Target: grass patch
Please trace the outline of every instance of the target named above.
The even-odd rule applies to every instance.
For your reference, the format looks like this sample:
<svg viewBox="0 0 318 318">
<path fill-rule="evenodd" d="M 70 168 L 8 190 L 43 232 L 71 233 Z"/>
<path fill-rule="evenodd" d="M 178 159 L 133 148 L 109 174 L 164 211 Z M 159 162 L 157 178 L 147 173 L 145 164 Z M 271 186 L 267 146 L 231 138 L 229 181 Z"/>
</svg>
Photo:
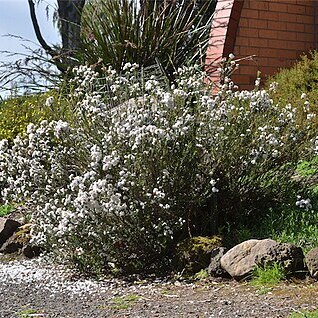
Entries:
<svg viewBox="0 0 318 318">
<path fill-rule="evenodd" d="M 253 272 L 253 277 L 251 281 L 252 285 L 257 287 L 268 286 L 272 286 L 276 285 L 280 282 L 286 278 L 284 267 L 279 264 L 275 263 L 274 264 L 270 266 L 260 267 L 256 267 L 254 271 Z"/>
<path fill-rule="evenodd" d="M 36 311 L 38 310 L 32 309 L 24 309 L 26 310 L 22 310 L 17 313 L 17 316 L 20 318 L 21 318 L 38 317 L 43 316 Z"/>
<path fill-rule="evenodd" d="M 209 278 L 209 274 L 207 269 L 203 269 L 201 270 L 194 275 L 194 278 L 198 280 L 203 280 Z"/>
<path fill-rule="evenodd" d="M 136 295 L 126 295 L 128 296 L 115 297 L 111 299 L 111 304 L 110 308 L 116 310 L 124 310 L 129 309 L 132 305 L 136 304 L 134 303 L 140 299 L 140 296 Z"/>
<path fill-rule="evenodd" d="M 268 293 L 272 291 L 272 288 L 270 287 L 261 286 L 257 291 L 258 296 L 259 295 L 263 295 Z"/>
<path fill-rule="evenodd" d="M 303 317 L 310 318 L 318 318 L 318 310 L 314 310 L 316 311 L 309 311 L 297 312 L 290 314 L 289 318 L 305 318 Z"/>
<path fill-rule="evenodd" d="M 6 216 L 7 215 L 12 212 L 13 208 L 12 206 L 8 205 L 1 205 L 0 208 L 0 217 Z"/>
</svg>

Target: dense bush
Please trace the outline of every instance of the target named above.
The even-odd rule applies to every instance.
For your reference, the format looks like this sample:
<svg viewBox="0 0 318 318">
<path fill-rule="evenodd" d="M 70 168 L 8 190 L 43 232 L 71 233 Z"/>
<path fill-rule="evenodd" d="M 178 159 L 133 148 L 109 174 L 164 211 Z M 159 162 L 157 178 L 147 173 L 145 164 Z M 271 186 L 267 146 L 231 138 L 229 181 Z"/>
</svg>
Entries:
<svg viewBox="0 0 318 318">
<path fill-rule="evenodd" d="M 302 247 L 306 251 L 314 247 L 318 246 L 317 235 L 318 231 L 317 220 L 318 198 L 317 176 L 318 166 L 318 157 L 314 157 L 310 159 L 301 158 L 297 166 L 294 176 L 300 183 L 299 187 L 287 193 L 284 204 L 268 209 L 263 218 L 261 227 L 250 229 L 241 229 L 241 233 L 245 238 L 252 235 L 257 237 L 272 236 L 274 239 L 285 242 L 291 242 Z M 317 128 L 317 118 L 316 120 L 318 97 L 318 52 L 315 51 L 301 57 L 300 61 L 296 63 L 293 67 L 287 69 L 283 69 L 270 79 L 267 84 L 267 87 L 272 87 L 271 96 L 275 102 L 283 106 L 289 103 L 298 109 L 303 111 L 304 115 L 308 120 L 311 116 Z M 306 124 L 305 120 L 300 126 Z"/>
<path fill-rule="evenodd" d="M 33 234 L 36 241 L 49 246 L 57 253 L 77 264 L 80 268 L 94 273 L 115 268 L 126 272 L 155 271 L 169 265 L 177 242 L 191 235 L 217 234 L 219 228 L 242 218 L 252 218 L 274 202 L 284 200 L 284 192 L 296 182 L 290 178 L 300 157 L 306 158 L 315 152 L 315 138 L 314 123 L 311 116 L 304 116 L 304 111 L 288 105 L 284 107 L 275 105 L 265 90 L 234 92 L 232 83 L 227 78 L 218 96 L 212 96 L 210 87 L 204 83 L 204 74 L 196 67 L 182 68 L 175 74 L 176 80 L 172 86 L 153 77 L 147 80 L 137 72 L 137 66 L 129 64 L 124 67 L 125 74 L 119 75 L 109 67 L 101 80 L 92 69 L 83 66 L 74 70 L 76 87 L 71 97 L 78 100 L 75 116 L 76 127 L 64 121 L 43 121 L 39 125 L 29 124 L 26 136 L 16 138 L 11 148 L 4 139 L 0 145 L 0 181 L 3 185 L 2 194 L 7 200 L 27 204 L 33 208 Z"/>
<path fill-rule="evenodd" d="M 275 101 L 284 103 L 282 104 L 290 103 L 295 106 L 299 105 L 302 107 L 310 108 L 311 112 L 317 113 L 318 95 L 318 52 L 314 51 L 307 55 L 303 55 L 300 60 L 293 67 L 280 70 L 277 74 L 269 79 L 268 86 L 273 82 L 277 83 L 277 88 L 272 95 Z"/>
</svg>

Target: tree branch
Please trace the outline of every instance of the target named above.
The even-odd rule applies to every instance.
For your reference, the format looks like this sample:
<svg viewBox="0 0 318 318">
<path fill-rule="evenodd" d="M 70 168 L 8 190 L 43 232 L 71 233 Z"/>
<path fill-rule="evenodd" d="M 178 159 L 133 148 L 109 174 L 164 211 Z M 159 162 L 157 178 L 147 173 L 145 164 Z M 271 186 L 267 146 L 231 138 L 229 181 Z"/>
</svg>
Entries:
<svg viewBox="0 0 318 318">
<path fill-rule="evenodd" d="M 66 69 L 65 68 L 59 60 L 59 54 L 48 45 L 44 39 L 41 33 L 39 25 L 37 19 L 35 11 L 35 6 L 33 0 L 28 0 L 29 7 L 30 11 L 30 14 L 34 30 L 38 41 L 44 50 L 55 60 L 54 63 L 60 72 L 64 73 Z"/>
<path fill-rule="evenodd" d="M 33 0 L 28 0 L 29 7 L 30 11 L 30 14 L 33 26 L 37 39 L 45 51 L 51 55 L 53 57 L 57 56 L 56 55 L 56 52 L 47 44 L 42 35 L 40 30 L 36 15 L 35 10 L 35 6 Z"/>
</svg>

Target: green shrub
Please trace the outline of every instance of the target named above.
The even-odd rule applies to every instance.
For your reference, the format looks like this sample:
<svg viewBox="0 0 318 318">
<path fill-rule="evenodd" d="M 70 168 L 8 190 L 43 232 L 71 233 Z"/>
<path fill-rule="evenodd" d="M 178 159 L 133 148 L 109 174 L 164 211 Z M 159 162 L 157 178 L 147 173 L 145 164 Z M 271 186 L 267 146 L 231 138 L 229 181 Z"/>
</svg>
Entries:
<svg viewBox="0 0 318 318">
<path fill-rule="evenodd" d="M 35 95 L 12 97 L 1 102 L 0 103 L 0 139 L 6 139 L 11 141 L 18 135 L 25 135 L 28 124 L 32 123 L 37 124 L 44 120 L 65 119 L 71 120 L 71 115 L 72 109 L 68 99 L 62 97 L 63 95 L 53 91 Z M 51 98 L 52 102 L 46 102 L 49 97 Z"/>
<path fill-rule="evenodd" d="M 267 87 L 273 82 L 277 83 L 277 87 L 274 93 L 271 94 L 276 102 L 281 102 L 282 104 L 291 103 L 293 106 L 304 107 L 304 101 L 310 101 L 310 110 L 317 114 L 318 96 L 318 52 L 314 51 L 307 55 L 302 56 L 299 62 L 290 68 L 279 70 L 281 71 L 268 80 Z M 302 94 L 307 94 L 305 95 L 301 99 Z"/>
<path fill-rule="evenodd" d="M 0 217 L 6 216 L 6 215 L 10 214 L 13 209 L 13 207 L 9 205 L 0 205 Z"/>
<path fill-rule="evenodd" d="M 31 122 L 37 123 L 45 119 L 45 112 L 43 108 L 38 107 L 37 102 L 38 102 L 37 97 L 17 97 L 5 100 L 0 105 L 0 139 L 6 139 L 10 140 L 14 139 L 17 135 L 25 133 L 27 125 Z"/>
</svg>

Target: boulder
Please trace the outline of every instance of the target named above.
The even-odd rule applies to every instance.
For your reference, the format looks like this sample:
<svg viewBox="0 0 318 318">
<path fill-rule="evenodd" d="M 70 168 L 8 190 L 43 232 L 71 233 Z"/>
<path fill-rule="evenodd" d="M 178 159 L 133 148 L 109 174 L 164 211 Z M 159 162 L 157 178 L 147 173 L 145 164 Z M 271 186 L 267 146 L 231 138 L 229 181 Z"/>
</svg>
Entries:
<svg viewBox="0 0 318 318">
<path fill-rule="evenodd" d="M 229 275 L 221 266 L 221 259 L 223 255 L 227 252 L 227 248 L 225 247 L 216 247 L 218 248 L 214 248 L 211 252 L 211 259 L 210 264 L 208 268 L 208 272 L 210 276 L 215 277 L 228 277 Z"/>
<path fill-rule="evenodd" d="M 7 218 L 0 217 L 0 247 L 8 240 L 21 225 L 20 223 L 14 220 Z"/>
<path fill-rule="evenodd" d="M 0 252 L 6 254 L 10 254 L 20 252 L 26 257 L 28 258 L 32 258 L 38 256 L 39 256 L 42 251 L 40 247 L 33 245 L 29 243 L 30 239 L 30 230 L 32 226 L 32 224 L 27 224 L 20 226 L 12 236 L 4 243 L 0 249 Z"/>
<path fill-rule="evenodd" d="M 250 275 L 256 266 L 266 266 L 275 263 L 281 264 L 287 272 L 292 273 L 296 271 L 304 269 L 304 256 L 301 248 L 294 246 L 296 245 L 285 243 L 279 243 L 271 239 L 257 240 L 252 239 L 239 244 L 228 251 L 221 259 L 221 267 L 225 270 L 234 278 L 239 280 Z"/>
<path fill-rule="evenodd" d="M 309 271 L 310 275 L 315 278 L 318 278 L 318 248 L 314 248 L 308 252 L 305 258 L 305 262 Z"/>
<path fill-rule="evenodd" d="M 208 267 L 211 259 L 211 252 L 214 248 L 222 246 L 222 239 L 218 236 L 206 237 L 198 236 L 196 237 L 188 238 L 178 243 L 176 250 L 177 266 L 179 269 L 184 270 L 184 273 L 190 275 L 194 274 Z"/>
</svg>

